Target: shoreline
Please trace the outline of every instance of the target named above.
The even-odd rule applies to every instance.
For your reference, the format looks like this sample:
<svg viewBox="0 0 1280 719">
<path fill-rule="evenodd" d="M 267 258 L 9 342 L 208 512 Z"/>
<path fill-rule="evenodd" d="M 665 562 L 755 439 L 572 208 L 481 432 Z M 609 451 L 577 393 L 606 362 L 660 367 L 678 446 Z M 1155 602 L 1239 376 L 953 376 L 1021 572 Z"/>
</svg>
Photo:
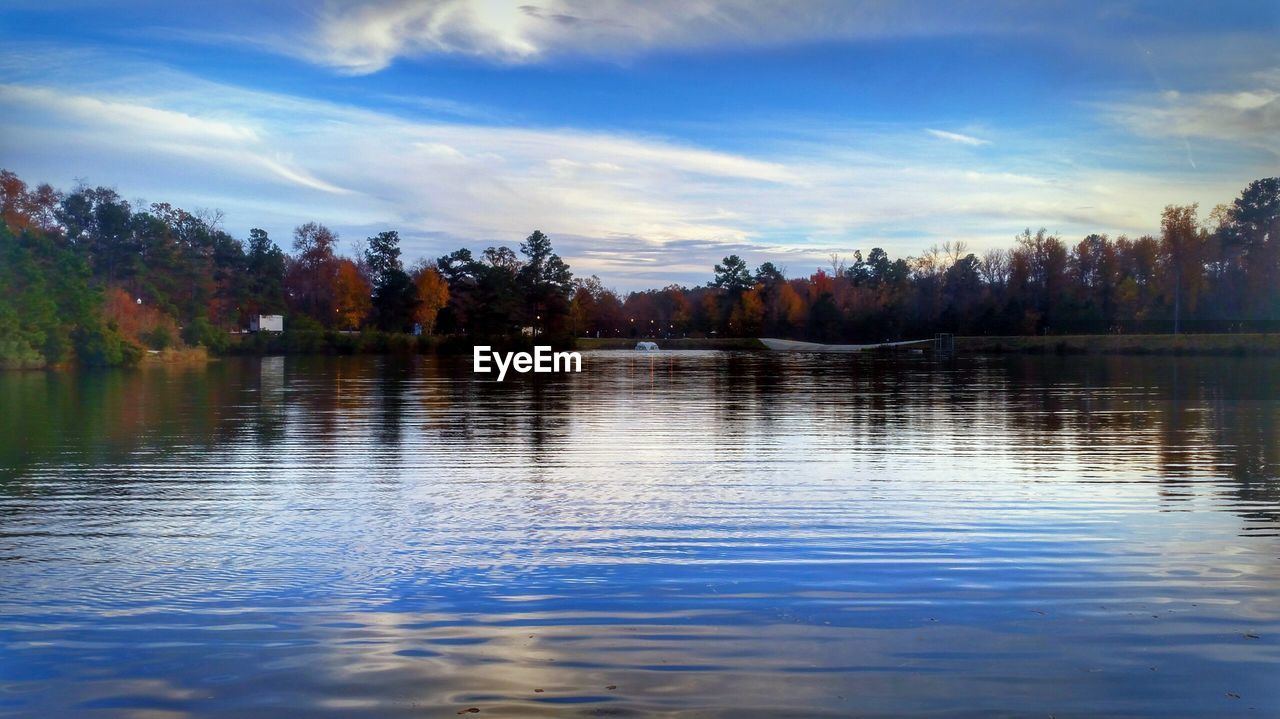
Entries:
<svg viewBox="0 0 1280 719">
<path fill-rule="evenodd" d="M 766 351 L 767 347 L 757 338 L 677 338 L 669 339 L 639 337 L 635 338 L 575 338 L 575 350 L 634 350 L 638 342 L 656 342 L 660 350 L 733 350 Z"/>
<path fill-rule="evenodd" d="M 984 355 L 1028 354 L 1091 355 L 1242 356 L 1280 356 L 1280 333 L 1254 333 L 1250 334 L 1140 334 L 1017 336 L 955 336 L 955 351 L 959 354 Z M 577 339 L 577 349 L 632 349 L 639 341 L 655 341 L 661 349 L 747 350 L 770 351 L 761 340 L 754 338 L 713 338 L 691 339 L 618 338 L 596 339 Z M 877 354 L 890 354 L 904 350 L 890 347 L 870 347 L 861 351 Z M 930 344 L 920 345 L 926 352 L 933 352 Z"/>
<path fill-rule="evenodd" d="M 1246 334 L 983 336 L 955 336 L 956 354 L 979 355 L 1036 355 L 1223 356 L 1280 356 L 1280 333 L 1254 333 Z M 174 348 L 158 351 L 145 351 L 134 367 L 185 366 L 207 365 L 224 357 L 245 356 L 369 355 L 422 354 L 462 355 L 474 343 L 502 343 L 495 339 L 401 335 L 374 333 L 347 335 L 339 333 L 285 333 L 249 343 L 233 342 L 226 351 L 214 353 L 203 346 Z M 559 349 L 582 350 L 633 350 L 639 341 L 655 341 L 661 350 L 773 351 L 758 338 L 636 338 L 578 338 L 570 344 L 549 341 Z M 34 364 L 0 365 L 0 372 L 80 370 L 75 364 Z M 903 348 L 875 346 L 852 354 L 893 354 L 903 352 Z M 512 348 L 535 344 L 526 337 L 508 341 Z M 932 354 L 931 343 L 919 347 Z"/>
<path fill-rule="evenodd" d="M 136 367 L 186 366 L 203 365 L 217 360 L 218 356 L 211 354 L 208 349 L 200 345 L 193 347 L 168 348 L 163 350 L 146 350 L 137 364 Z"/>
<path fill-rule="evenodd" d="M 1152 334 L 1136 335 L 1113 334 L 1103 335 L 1019 336 L 955 336 L 956 353 L 995 355 L 1004 354 L 1111 355 L 1220 356 L 1280 356 L 1280 333 L 1255 334 Z"/>
</svg>

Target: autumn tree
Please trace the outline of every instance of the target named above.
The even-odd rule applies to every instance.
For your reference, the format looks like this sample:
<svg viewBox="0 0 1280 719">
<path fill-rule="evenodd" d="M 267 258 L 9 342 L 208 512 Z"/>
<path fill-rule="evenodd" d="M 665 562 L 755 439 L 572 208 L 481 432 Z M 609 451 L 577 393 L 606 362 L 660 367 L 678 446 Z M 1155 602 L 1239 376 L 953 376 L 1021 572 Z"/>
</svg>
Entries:
<svg viewBox="0 0 1280 719">
<path fill-rule="evenodd" d="M 335 253 L 337 236 L 325 226 L 310 222 L 295 228 L 293 246 L 294 254 L 289 263 L 286 278 L 287 298 L 293 311 L 307 316 L 324 326 L 333 326 L 337 320 L 338 307 L 336 287 L 339 277 L 339 260 Z M 348 286 L 351 278 L 347 277 Z"/>
<path fill-rule="evenodd" d="M 1046 326 L 1051 328 L 1063 309 L 1067 286 L 1068 250 L 1059 236 L 1049 234 L 1042 228 L 1033 235 L 1028 228 L 1016 238 L 1015 260 L 1025 272 L 1021 289 L 1036 317 L 1028 326 L 1033 333 Z"/>
<path fill-rule="evenodd" d="M 422 264 L 413 272 L 413 281 L 417 291 L 418 302 L 414 311 L 414 321 L 420 326 L 423 333 L 428 335 L 433 333 L 438 316 L 449 300 L 449 288 L 446 280 L 436 267 L 430 264 Z"/>
<path fill-rule="evenodd" d="M 747 337 L 759 336 L 763 327 L 765 310 L 761 295 L 761 290 L 757 288 L 745 291 L 740 296 L 736 305 L 731 313 L 729 321 L 729 331 L 736 336 Z"/>
<path fill-rule="evenodd" d="M 771 332 L 775 334 L 798 334 L 803 332 L 807 309 L 801 296 L 789 282 L 784 282 L 779 285 L 775 296 L 773 305 L 770 309 L 771 327 Z"/>
<path fill-rule="evenodd" d="M 688 332 L 692 318 L 692 305 L 684 288 L 677 285 L 669 285 L 661 291 L 667 311 L 665 319 L 670 332 Z"/>
<path fill-rule="evenodd" d="M 1183 206 L 1169 205 L 1163 210 L 1161 225 L 1161 250 L 1168 291 L 1172 296 L 1173 318 L 1173 330 L 1174 334 L 1180 333 L 1184 304 L 1188 310 L 1194 310 L 1202 281 L 1204 236 L 1200 231 L 1197 219 L 1197 204 Z"/>
<path fill-rule="evenodd" d="M 1115 246 L 1106 235 L 1091 234 L 1079 242 L 1072 250 L 1069 262 L 1075 301 L 1086 325 L 1083 329 L 1087 331 L 1111 331 L 1116 318 L 1116 291 L 1119 281 L 1119 259 Z"/>
<path fill-rule="evenodd" d="M 182 341 L 217 348 L 245 315 L 287 309 L 294 329 L 308 326 L 308 317 L 324 326 L 359 329 L 369 322 L 397 332 L 416 322 L 432 332 L 475 335 L 514 335 L 524 327 L 608 336 L 697 332 L 779 336 L 827 341 L 873 342 L 953 331 L 996 334 L 1207 329 L 1240 330 L 1250 321 L 1280 320 L 1280 177 L 1251 182 L 1232 203 L 1215 208 L 1202 225 L 1195 205 L 1170 205 L 1162 215 L 1159 236 L 1113 239 L 1100 232 L 1067 241 L 1043 230 L 1022 232 L 1011 247 L 970 254 L 961 242 L 941 242 L 912 257 L 893 257 L 883 248 L 837 252 L 814 273 L 788 278 L 784 269 L 765 261 L 752 273 L 736 254 L 714 265 L 710 283 L 689 288 L 674 285 L 618 296 L 594 277 L 577 282 L 544 233 L 535 231 L 518 248 L 496 245 L 474 255 L 465 247 L 406 273 L 396 232 L 387 231 L 369 239 L 355 260 L 338 257 L 335 234 L 315 222 L 296 228 L 290 257 L 257 228 L 242 243 L 222 228 L 219 212 L 181 209 L 163 202 L 135 207 L 111 188 L 79 186 L 64 194 L 47 185 L 32 188 L 11 172 L 0 170 L 0 365 L 35 366 L 50 362 L 117 363 L 137 354 L 138 346 L 166 346 L 179 326 Z"/>
<path fill-rule="evenodd" d="M 622 331 L 624 308 L 623 302 L 614 291 L 605 287 L 598 276 L 593 276 L 583 279 L 575 279 L 573 294 L 570 305 L 570 327 L 572 332 L 577 335 L 618 336 Z"/>
<path fill-rule="evenodd" d="M 120 287 L 113 287 L 106 290 L 103 307 L 103 318 L 116 328 L 124 338 L 151 349 L 162 350 L 174 345 L 179 337 L 179 330 L 175 319 L 154 305 L 137 303 L 137 299 Z"/>
<path fill-rule="evenodd" d="M 9 181 L 3 189 L 6 202 L 0 228 L 0 368 L 31 368 L 69 362 L 85 365 L 113 365 L 135 362 L 142 353 L 137 346 L 122 336 L 103 316 L 102 287 L 95 285 L 89 264 L 77 248 L 70 245 L 57 227 L 47 225 L 47 218 L 25 214 L 48 212 L 47 202 L 30 203 L 14 194 L 28 192 L 20 183 Z"/>
<path fill-rule="evenodd" d="M 343 330 L 359 330 L 372 309 L 372 286 L 354 261 L 344 257 L 335 259 L 334 263 L 335 269 L 333 282 L 331 287 L 334 317 L 329 324 Z"/>
<path fill-rule="evenodd" d="M 58 223 L 58 209 L 62 199 L 61 194 L 47 183 L 31 188 L 14 173 L 7 170 L 0 170 L 0 218 L 14 233 L 32 229 L 51 235 L 56 235 L 60 229 Z"/>
</svg>

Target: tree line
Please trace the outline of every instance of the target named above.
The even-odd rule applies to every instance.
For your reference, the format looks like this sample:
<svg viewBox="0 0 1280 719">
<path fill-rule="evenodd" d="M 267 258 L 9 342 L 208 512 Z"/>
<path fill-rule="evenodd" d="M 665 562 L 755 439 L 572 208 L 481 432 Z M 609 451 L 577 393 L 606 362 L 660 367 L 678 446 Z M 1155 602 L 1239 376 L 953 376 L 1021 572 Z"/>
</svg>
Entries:
<svg viewBox="0 0 1280 719">
<path fill-rule="evenodd" d="M 829 266 L 795 278 L 769 261 L 753 269 L 735 254 L 715 266 L 709 283 L 618 294 L 596 277 L 575 278 L 544 233 L 534 230 L 515 251 L 500 245 L 475 254 L 467 248 L 405 265 L 397 231 L 378 232 L 342 254 L 337 234 L 313 221 L 295 228 L 287 252 L 259 228 L 242 241 L 224 231 L 219 213 L 185 211 L 163 202 L 136 208 L 111 188 L 82 186 L 65 193 L 46 185 L 31 187 L 10 171 L 0 173 L 0 366 L 32 366 L 71 361 L 89 364 L 126 364 L 145 350 L 187 344 L 225 350 L 233 332 L 257 314 L 285 314 L 289 330 L 382 331 L 481 337 L 533 334 L 557 337 L 772 336 L 820 341 L 877 341 L 924 336 L 941 331 L 963 334 L 1043 334 L 1271 329 L 1280 316 L 1280 177 L 1253 181 L 1233 201 L 1201 216 L 1197 205 L 1165 207 L 1158 235 L 1133 238 L 1093 234 L 1073 242 L 1043 230 L 1018 234 L 1012 247 L 970 253 L 963 242 L 947 242 L 911 257 L 891 258 L 881 247 L 830 258 Z"/>
<path fill-rule="evenodd" d="M 1273 331 L 1280 320 L 1280 177 L 1252 181 L 1231 204 L 1218 206 L 1202 218 L 1197 205 L 1168 205 L 1161 214 L 1159 235 L 1133 238 L 1093 233 L 1073 243 L 1042 230 L 1017 234 L 1013 246 L 973 253 L 961 242 L 945 242 L 916 256 L 892 259 L 882 248 L 831 257 L 829 265 L 803 277 L 787 277 L 785 270 L 768 261 L 753 270 L 741 258 L 731 255 L 715 266 L 713 281 L 700 288 L 673 286 L 621 296 L 607 289 L 594 277 L 576 282 L 569 312 L 574 333 L 605 336 L 713 334 L 721 336 L 770 336 L 828 342 L 871 342 L 928 336 L 936 332 L 978 335 L 1074 334 L 1200 331 L 1205 332 Z"/>
</svg>

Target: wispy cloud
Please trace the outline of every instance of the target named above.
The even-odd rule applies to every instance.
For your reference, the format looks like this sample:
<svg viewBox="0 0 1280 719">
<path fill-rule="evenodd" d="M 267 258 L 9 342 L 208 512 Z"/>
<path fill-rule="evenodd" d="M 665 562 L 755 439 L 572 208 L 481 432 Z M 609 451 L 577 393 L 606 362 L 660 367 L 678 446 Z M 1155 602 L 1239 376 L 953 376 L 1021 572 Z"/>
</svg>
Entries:
<svg viewBox="0 0 1280 719">
<path fill-rule="evenodd" d="M 980 146 L 990 144 L 989 140 L 982 139 L 969 135 L 948 131 L 933 129 L 926 129 L 926 132 L 934 137 L 939 139 L 970 146 Z"/>
<path fill-rule="evenodd" d="M 1105 114 L 1131 131 L 1146 137 L 1208 140 L 1249 146 L 1280 157 L 1280 66 L 1269 70 L 1255 73 L 1231 91 L 1181 91 L 1169 89 L 1159 93 L 1140 96 L 1128 101 L 1111 103 L 1103 106 Z"/>
<path fill-rule="evenodd" d="M 955 12 L 952 4 L 927 0 L 882 1 L 878 0 L 811 0 L 801 12 L 793 3 L 774 1 L 748 3 L 731 0 L 652 0 L 642 3 L 619 0 L 520 0 L 480 3 L 459 0 L 380 0 L 332 4 L 318 18 L 302 45 L 281 45 L 278 49 L 355 74 L 375 73 L 399 57 L 438 54 L 457 54 L 513 63 L 534 62 L 560 55 L 616 57 L 657 49 L 685 49 L 722 46 L 773 46 L 812 41 L 949 34 L 1026 27 L 1039 12 L 1017 3 L 987 3 L 971 12 Z"/>
<path fill-rule="evenodd" d="M 977 248 L 1000 243 L 1027 225 L 1081 235 L 1088 231 L 1139 232 L 1152 228 L 1164 203 L 1175 201 L 1226 201 L 1244 178 L 1156 178 L 1115 169 L 1085 168 L 1052 160 L 1061 147 L 1027 145 L 1025 159 L 994 153 L 942 155 L 919 142 L 919 126 L 854 126 L 807 137 L 793 130 L 786 140 L 757 145 L 749 152 L 726 152 L 668 138 L 602 131 L 496 126 L 474 122 L 415 121 L 387 112 L 218 84 L 166 70 L 111 72 L 111 82 L 90 80 L 76 63 L 57 70 L 50 62 L 42 74 L 0 86 L 0 158 L 30 180 L 67 184 L 74 177 L 117 184 L 125 195 L 226 210 L 227 226 L 240 234 L 260 225 L 282 239 L 296 223 L 316 219 L 357 238 L 388 227 L 402 230 L 408 256 L 434 256 L 455 247 L 517 241 L 535 227 L 549 232 L 577 272 L 597 273 L 625 288 L 674 281 L 699 281 L 722 255 L 736 251 L 754 262 L 772 259 L 804 272 L 825 263 L 827 254 L 880 245 L 904 255 L 941 240 L 966 240 Z"/>
<path fill-rule="evenodd" d="M 0 85 L 0 103 L 16 110 L 27 109 L 39 117 L 79 130 L 78 136 L 84 143 L 108 143 L 114 140 L 149 153 L 184 156 L 197 160 L 219 164 L 237 163 L 249 170 L 266 171 L 284 181 L 314 190 L 334 194 L 349 194 L 347 190 L 317 178 L 296 164 L 276 154 L 251 125 L 157 107 L 134 101 L 66 93 L 43 87 L 11 85 Z"/>
</svg>

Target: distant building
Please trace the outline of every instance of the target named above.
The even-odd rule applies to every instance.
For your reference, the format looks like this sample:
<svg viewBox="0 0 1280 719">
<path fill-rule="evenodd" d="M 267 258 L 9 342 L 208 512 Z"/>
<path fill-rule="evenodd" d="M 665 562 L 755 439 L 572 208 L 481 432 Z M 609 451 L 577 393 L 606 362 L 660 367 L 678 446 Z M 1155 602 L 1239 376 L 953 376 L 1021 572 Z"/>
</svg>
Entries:
<svg viewBox="0 0 1280 719">
<path fill-rule="evenodd" d="M 256 315 L 251 317 L 249 330 L 252 332 L 283 332 L 283 315 Z"/>
</svg>

